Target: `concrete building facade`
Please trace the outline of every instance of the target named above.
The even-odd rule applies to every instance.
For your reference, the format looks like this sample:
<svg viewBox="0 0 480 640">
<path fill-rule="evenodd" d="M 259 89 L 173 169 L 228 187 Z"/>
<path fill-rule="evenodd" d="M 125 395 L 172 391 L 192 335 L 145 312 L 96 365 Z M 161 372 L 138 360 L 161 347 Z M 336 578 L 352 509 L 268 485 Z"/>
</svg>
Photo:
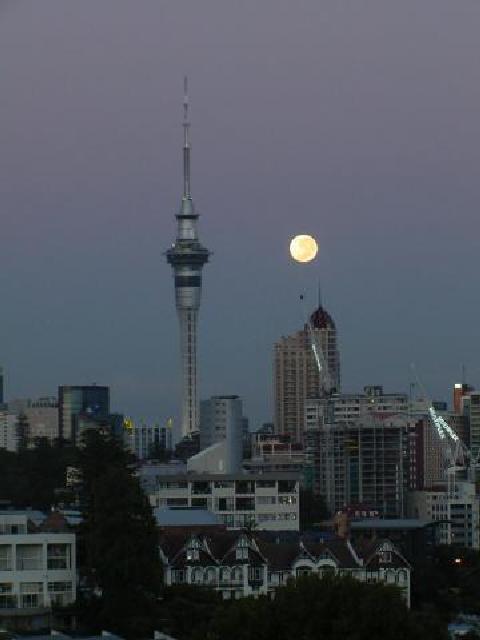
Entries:
<svg viewBox="0 0 480 640">
<path fill-rule="evenodd" d="M 0 609 L 2 617 L 15 616 L 33 616 L 46 613 L 54 605 L 67 605 L 73 603 L 76 597 L 76 559 L 75 534 L 71 533 L 51 531 L 48 518 L 41 527 L 35 527 L 29 519 L 28 512 L 18 512 L 2 511 L 0 515 Z"/>
<path fill-rule="evenodd" d="M 217 515 L 220 522 L 230 528 L 242 528 L 254 525 L 261 529 L 277 531 L 288 530 L 299 531 L 299 478 L 297 474 L 277 474 L 192 474 L 173 476 L 156 477 L 156 488 L 148 494 L 151 507 L 192 508 L 206 509 Z"/>
<path fill-rule="evenodd" d="M 456 481 L 453 493 L 448 491 L 447 482 L 429 490 L 410 492 L 408 499 L 408 507 L 410 516 L 438 522 L 439 544 L 453 545 L 480 550 L 480 497 L 476 493 L 475 483 L 465 481 Z"/>
</svg>

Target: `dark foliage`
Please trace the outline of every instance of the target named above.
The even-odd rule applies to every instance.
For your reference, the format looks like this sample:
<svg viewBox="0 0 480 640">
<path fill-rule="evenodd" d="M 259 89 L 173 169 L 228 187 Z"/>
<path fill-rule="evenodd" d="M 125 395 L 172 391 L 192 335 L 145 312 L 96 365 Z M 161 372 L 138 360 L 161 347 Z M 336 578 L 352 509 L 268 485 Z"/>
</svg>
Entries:
<svg viewBox="0 0 480 640">
<path fill-rule="evenodd" d="M 80 620 L 88 630 L 98 631 L 102 628 L 107 628 L 131 639 L 151 634 L 155 625 L 161 582 L 161 567 L 158 551 L 156 526 L 151 508 L 146 497 L 133 473 L 132 457 L 126 453 L 113 437 L 93 431 L 86 434 L 84 446 L 79 453 L 79 464 L 83 478 L 82 500 L 84 519 L 80 532 L 81 542 L 80 567 L 82 575 L 89 588 L 90 597 L 79 609 Z"/>
<path fill-rule="evenodd" d="M 17 454 L 0 449 L 0 467 L 1 471 L 0 494 L 0 499 L 10 501 L 15 507 L 31 507 L 37 509 L 48 509 L 57 502 L 55 490 L 65 486 L 66 468 L 75 462 L 76 452 L 73 448 L 50 444 L 47 439 L 38 439 L 35 448 L 29 449 L 22 447 Z"/>
<path fill-rule="evenodd" d="M 480 614 L 480 555 L 477 551 L 450 546 L 439 546 L 433 550 L 432 555 L 416 567 L 412 574 L 412 598 L 415 608 L 422 610 L 435 610 L 446 620 L 452 619 L 459 613 Z"/>
<path fill-rule="evenodd" d="M 306 576 L 278 590 L 274 601 L 266 598 L 239 600 L 218 609 L 205 636 L 209 640 L 290 640 L 295 637 L 304 640 L 338 640 L 347 638 L 353 640 L 416 640 L 427 638 L 431 640 L 443 640 L 447 638 L 446 628 L 436 618 L 418 615 L 408 611 L 397 588 L 374 584 L 365 584 L 346 577 L 328 577 L 321 579 L 316 576 Z M 197 636 L 193 634 L 189 638 L 196 640 Z"/>
<path fill-rule="evenodd" d="M 310 489 L 301 489 L 299 499 L 300 497 L 300 527 L 302 531 L 310 528 L 329 517 L 329 513 L 324 499 L 320 496 L 314 495 Z"/>
</svg>

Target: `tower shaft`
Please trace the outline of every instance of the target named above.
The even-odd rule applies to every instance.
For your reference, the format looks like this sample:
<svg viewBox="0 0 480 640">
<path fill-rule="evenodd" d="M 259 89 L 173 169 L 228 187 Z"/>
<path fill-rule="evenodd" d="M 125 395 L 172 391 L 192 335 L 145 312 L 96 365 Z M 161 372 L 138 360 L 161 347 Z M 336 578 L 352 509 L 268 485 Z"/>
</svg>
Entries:
<svg viewBox="0 0 480 640">
<path fill-rule="evenodd" d="M 189 137 L 188 105 L 187 87 L 185 82 L 184 115 L 183 174 L 183 193 L 180 210 L 176 216 L 177 222 L 177 235 L 172 247 L 166 251 L 167 262 L 173 267 L 176 307 L 179 320 L 182 394 L 181 425 L 182 436 L 187 436 L 199 429 L 199 412 L 197 354 L 197 336 L 198 314 L 201 300 L 202 268 L 209 258 L 210 252 L 199 242 L 197 226 L 198 215 L 195 211 L 190 191 L 190 157 L 191 149 Z"/>
</svg>

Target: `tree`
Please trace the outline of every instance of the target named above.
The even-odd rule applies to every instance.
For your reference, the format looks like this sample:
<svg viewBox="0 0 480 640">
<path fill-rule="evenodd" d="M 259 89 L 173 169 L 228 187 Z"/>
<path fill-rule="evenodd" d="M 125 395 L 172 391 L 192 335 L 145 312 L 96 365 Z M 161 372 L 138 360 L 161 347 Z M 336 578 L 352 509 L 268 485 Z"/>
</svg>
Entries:
<svg viewBox="0 0 480 640">
<path fill-rule="evenodd" d="M 431 640 L 447 640 L 446 628 L 436 620 L 418 616 L 407 609 L 397 588 L 378 584 L 365 584 L 348 577 L 329 576 L 322 578 L 312 575 L 303 577 L 278 590 L 273 601 L 265 597 L 234 602 L 219 609 L 211 624 L 206 637 L 210 640 L 290 640 L 295 637 L 304 640 L 338 640 L 346 638 L 353 640 L 422 640 L 427 637 Z"/>
<path fill-rule="evenodd" d="M 329 513 L 323 497 L 313 494 L 312 489 L 301 489 L 299 499 L 300 497 L 300 526 L 301 530 L 312 528 L 316 524 L 329 517 Z"/>
<path fill-rule="evenodd" d="M 40 438 L 35 441 L 35 449 L 22 448 L 17 454 L 0 449 L 0 468 L 2 472 L 0 486 L 0 499 L 8 500 L 18 507 L 32 507 L 38 509 L 48 509 L 56 503 L 56 490 L 65 486 L 67 466 L 72 465 L 75 459 L 76 453 L 72 447 L 60 447 L 56 444 L 52 444 L 45 438 Z"/>
<path fill-rule="evenodd" d="M 133 472 L 132 458 L 117 442 L 112 436 L 92 431 L 86 434 L 84 444 L 79 457 L 79 463 L 83 478 L 82 500 L 84 512 L 84 519 L 81 529 L 82 545 L 81 570 L 92 591 L 87 608 L 80 612 L 89 629 L 109 628 L 128 638 L 150 633 L 154 627 L 157 603 L 161 585 L 161 566 L 158 551 L 156 526 L 150 505 Z"/>
</svg>

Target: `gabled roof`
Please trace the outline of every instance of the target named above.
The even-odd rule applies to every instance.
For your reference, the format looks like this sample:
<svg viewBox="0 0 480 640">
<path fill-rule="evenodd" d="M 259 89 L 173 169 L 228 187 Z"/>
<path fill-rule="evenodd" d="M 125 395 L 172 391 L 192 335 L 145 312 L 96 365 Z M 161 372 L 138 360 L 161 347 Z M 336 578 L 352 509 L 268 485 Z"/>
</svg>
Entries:
<svg viewBox="0 0 480 640">
<path fill-rule="evenodd" d="M 358 544 L 355 548 L 356 552 L 364 561 L 364 566 L 370 569 L 377 569 L 381 567 L 387 567 L 398 568 L 400 567 L 411 568 L 411 566 L 394 544 L 393 545 L 389 539 L 377 539 L 373 541 L 366 541 Z M 380 556 L 383 545 L 388 546 L 387 552 L 388 550 L 391 554 L 391 562 L 384 562 Z"/>
</svg>

